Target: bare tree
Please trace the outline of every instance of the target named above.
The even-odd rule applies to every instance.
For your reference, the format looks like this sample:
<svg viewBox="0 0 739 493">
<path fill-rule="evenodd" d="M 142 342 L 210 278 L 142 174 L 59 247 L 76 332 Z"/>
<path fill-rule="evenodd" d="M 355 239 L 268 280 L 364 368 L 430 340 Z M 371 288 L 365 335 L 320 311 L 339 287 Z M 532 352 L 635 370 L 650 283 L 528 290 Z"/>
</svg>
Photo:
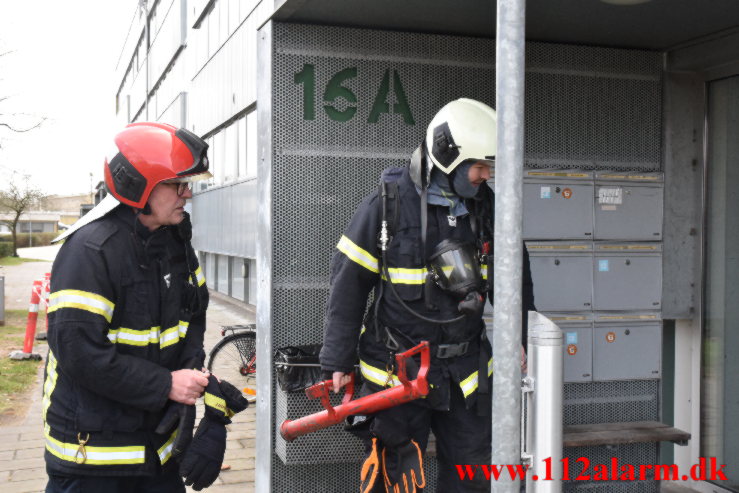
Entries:
<svg viewBox="0 0 739 493">
<path fill-rule="evenodd" d="M 21 215 L 33 205 L 42 199 L 43 195 L 41 191 L 30 184 L 30 177 L 26 174 L 19 180 L 17 173 L 13 173 L 9 181 L 5 190 L 0 191 L 0 211 L 10 213 L 11 219 L 0 219 L 0 222 L 6 225 L 10 228 L 13 242 L 13 256 L 17 258 L 17 228 Z"/>
</svg>

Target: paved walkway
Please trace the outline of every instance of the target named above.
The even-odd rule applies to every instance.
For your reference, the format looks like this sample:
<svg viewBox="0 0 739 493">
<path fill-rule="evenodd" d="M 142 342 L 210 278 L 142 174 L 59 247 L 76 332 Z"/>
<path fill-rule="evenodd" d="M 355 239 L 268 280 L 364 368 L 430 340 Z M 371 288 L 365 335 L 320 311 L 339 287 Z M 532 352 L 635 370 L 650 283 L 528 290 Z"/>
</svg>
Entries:
<svg viewBox="0 0 739 493">
<path fill-rule="evenodd" d="M 12 493 L 43 492 L 47 479 L 43 457 L 44 443 L 42 431 L 41 407 L 43 367 L 39 371 L 34 388 L 29 391 L 30 406 L 26 416 L 17 423 L 0 427 L 0 483 L 8 486 L 7 491 Z M 230 469 L 222 472 L 216 482 L 207 491 L 215 493 L 254 493 L 254 466 L 256 407 L 251 407 L 235 417 L 234 421 L 229 427 L 225 464 L 231 465 Z M 32 280 L 43 276 L 43 272 L 49 272 L 51 264 L 47 262 L 30 262 L 15 266 L 5 266 L 0 271 L 0 276 L 5 276 L 6 308 L 11 309 L 25 309 L 28 305 Z M 224 301 L 218 295 L 211 297 L 205 340 L 206 353 L 221 339 L 220 326 L 250 323 L 254 322 L 254 313 L 246 310 L 241 306 Z M 48 346 L 39 344 L 33 349 L 46 357 Z M 24 249 L 20 256 L 34 259 L 32 249 Z M 203 416 L 202 401 L 198 406 L 198 417 Z"/>
</svg>

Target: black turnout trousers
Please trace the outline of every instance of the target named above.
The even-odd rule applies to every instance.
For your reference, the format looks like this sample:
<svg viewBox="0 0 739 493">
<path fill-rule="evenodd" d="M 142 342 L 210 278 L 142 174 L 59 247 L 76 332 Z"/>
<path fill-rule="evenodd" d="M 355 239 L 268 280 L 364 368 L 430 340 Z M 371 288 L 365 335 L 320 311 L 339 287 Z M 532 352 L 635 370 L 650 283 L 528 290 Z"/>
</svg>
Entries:
<svg viewBox="0 0 739 493">
<path fill-rule="evenodd" d="M 373 428 L 378 436 L 400 437 L 409 436 L 418 443 L 425 456 L 430 430 L 436 436 L 436 456 L 438 463 L 438 479 L 436 491 L 446 493 L 469 492 L 490 492 L 490 482 L 481 474 L 476 474 L 474 480 L 460 479 L 456 466 L 470 464 L 491 464 L 491 416 L 477 416 L 476 406 L 467 409 L 459 386 L 452 385 L 450 391 L 450 407 L 448 411 L 434 410 L 416 401 L 375 413 Z M 364 442 L 368 454 L 371 449 L 372 444 L 371 439 Z M 373 491 L 385 491 L 382 487 L 376 487 Z"/>
</svg>

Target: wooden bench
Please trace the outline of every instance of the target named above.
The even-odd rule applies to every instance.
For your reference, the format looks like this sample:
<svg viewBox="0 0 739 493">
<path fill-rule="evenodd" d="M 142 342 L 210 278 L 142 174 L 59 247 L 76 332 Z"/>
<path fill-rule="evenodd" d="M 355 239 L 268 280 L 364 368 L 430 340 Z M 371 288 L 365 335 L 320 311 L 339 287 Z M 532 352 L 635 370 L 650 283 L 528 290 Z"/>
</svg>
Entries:
<svg viewBox="0 0 739 493">
<path fill-rule="evenodd" d="M 690 433 L 677 429 L 666 424 L 654 421 L 592 424 L 564 426 L 563 441 L 564 447 L 566 447 L 625 444 L 668 441 L 685 446 L 691 437 Z"/>
</svg>

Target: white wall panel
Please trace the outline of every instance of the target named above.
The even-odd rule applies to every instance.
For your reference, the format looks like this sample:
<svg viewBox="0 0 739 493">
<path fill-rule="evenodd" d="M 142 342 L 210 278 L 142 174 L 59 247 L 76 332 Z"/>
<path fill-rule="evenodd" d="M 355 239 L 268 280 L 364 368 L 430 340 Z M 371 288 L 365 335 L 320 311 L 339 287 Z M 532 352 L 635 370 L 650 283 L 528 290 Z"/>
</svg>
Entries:
<svg viewBox="0 0 739 493">
<path fill-rule="evenodd" d="M 202 135 L 211 131 L 254 102 L 256 98 L 256 29 L 269 14 L 269 2 L 243 2 L 238 9 L 239 15 L 246 5 L 250 15 L 218 50 L 208 50 L 214 54 L 203 66 L 194 69 L 195 74 L 192 83 L 192 94 L 189 119 L 190 129 Z M 219 26 L 223 9 L 229 6 L 225 0 L 220 0 L 209 19 L 219 19 L 207 24 L 209 29 Z M 216 39 L 214 33 L 208 35 L 210 40 Z M 257 8 L 248 9 L 249 4 Z M 195 42 L 202 42 L 202 36 Z"/>
<path fill-rule="evenodd" d="M 166 69 L 182 46 L 184 38 L 182 30 L 182 4 L 183 0 L 173 0 L 169 2 L 160 3 L 157 8 L 158 12 L 157 18 L 161 21 L 161 26 L 157 32 L 152 31 L 152 42 L 149 55 L 150 59 L 149 74 L 150 72 L 150 87 L 154 87 L 162 77 Z"/>
</svg>

